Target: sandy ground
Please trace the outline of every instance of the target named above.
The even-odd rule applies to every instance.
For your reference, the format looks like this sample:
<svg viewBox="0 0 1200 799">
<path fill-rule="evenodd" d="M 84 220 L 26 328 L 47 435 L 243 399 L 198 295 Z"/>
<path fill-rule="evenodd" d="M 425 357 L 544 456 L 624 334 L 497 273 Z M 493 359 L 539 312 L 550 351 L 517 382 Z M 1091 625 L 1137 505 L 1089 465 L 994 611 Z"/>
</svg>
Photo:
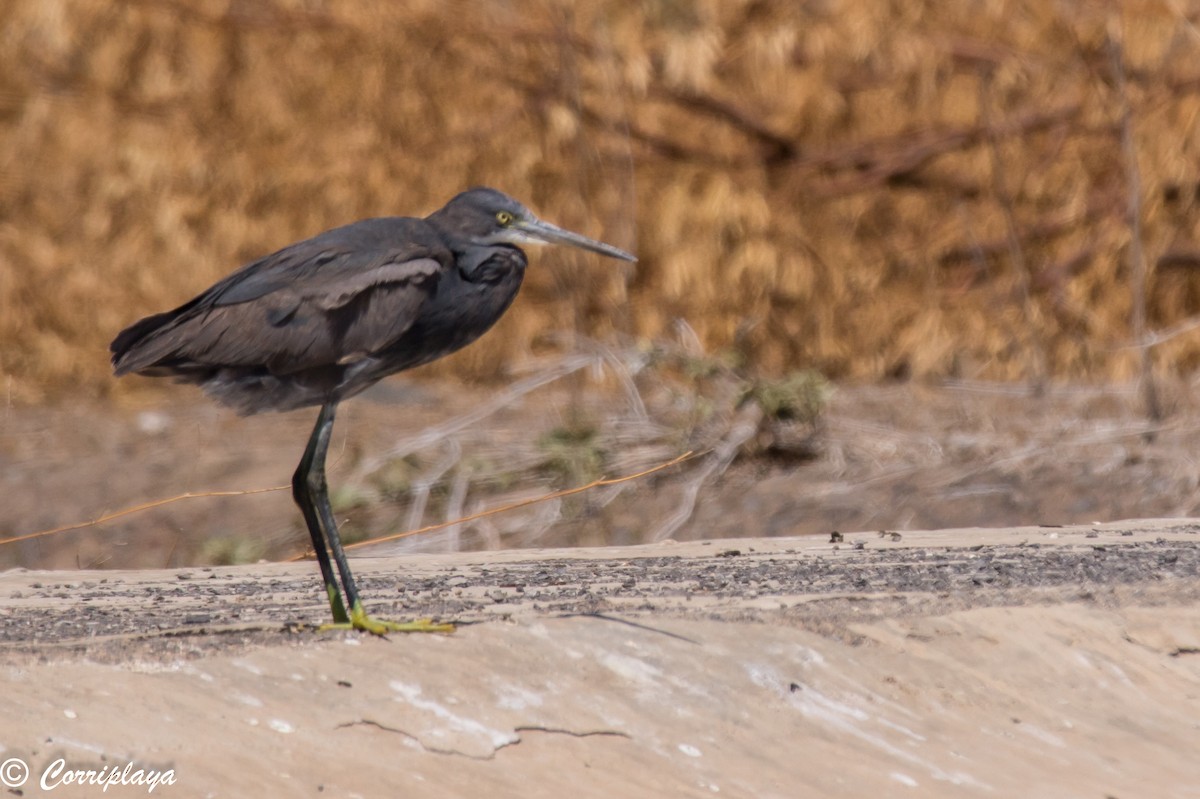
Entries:
<svg viewBox="0 0 1200 799">
<path fill-rule="evenodd" d="M 847 534 L 840 543 L 817 537 L 726 540 L 593 549 L 469 553 L 354 560 L 373 611 L 391 617 L 433 616 L 460 622 L 455 634 L 378 637 L 312 630 L 326 615 L 313 563 L 134 571 L 9 571 L 0 576 L 0 663 L 5 703 L 2 759 L 27 762 L 34 774 L 16 796 L 100 796 L 99 787 L 37 787 L 43 772 L 61 758 L 69 769 L 172 768 L 174 784 L 158 784 L 154 796 L 311 796 L 734 797 L 861 796 L 1200 797 L 1200 524 L 1142 520 L 1095 526 Z M 146 786 L 117 784 L 102 795 L 143 796 Z"/>
</svg>

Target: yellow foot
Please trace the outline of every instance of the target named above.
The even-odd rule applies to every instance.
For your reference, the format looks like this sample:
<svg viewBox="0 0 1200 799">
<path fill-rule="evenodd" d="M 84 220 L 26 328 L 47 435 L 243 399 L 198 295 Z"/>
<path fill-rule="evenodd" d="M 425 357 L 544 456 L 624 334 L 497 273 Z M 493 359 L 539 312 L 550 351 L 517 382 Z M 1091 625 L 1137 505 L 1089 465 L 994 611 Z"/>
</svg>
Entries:
<svg viewBox="0 0 1200 799">
<path fill-rule="evenodd" d="M 356 603 L 350 614 L 350 620 L 346 622 L 336 622 L 322 625 L 317 629 L 322 632 L 332 630 L 359 630 L 381 636 L 394 632 L 450 633 L 455 631 L 454 624 L 434 622 L 430 619 L 421 619 L 408 622 L 397 622 L 375 619 L 369 616 L 361 604 Z"/>
</svg>

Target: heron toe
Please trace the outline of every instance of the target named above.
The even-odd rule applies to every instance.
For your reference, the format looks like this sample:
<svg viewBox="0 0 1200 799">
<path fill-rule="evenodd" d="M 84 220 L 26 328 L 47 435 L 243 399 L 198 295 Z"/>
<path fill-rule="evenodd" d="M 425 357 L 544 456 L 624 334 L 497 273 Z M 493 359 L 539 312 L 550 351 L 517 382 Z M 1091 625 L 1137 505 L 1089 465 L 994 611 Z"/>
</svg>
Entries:
<svg viewBox="0 0 1200 799">
<path fill-rule="evenodd" d="M 455 625 L 448 623 L 436 622 L 427 618 L 404 622 L 376 619 L 368 615 L 361 603 L 357 603 L 351 612 L 349 622 L 338 622 L 321 625 L 317 630 L 321 632 L 333 630 L 358 630 L 380 636 L 385 636 L 389 633 L 451 633 L 455 631 Z"/>
</svg>

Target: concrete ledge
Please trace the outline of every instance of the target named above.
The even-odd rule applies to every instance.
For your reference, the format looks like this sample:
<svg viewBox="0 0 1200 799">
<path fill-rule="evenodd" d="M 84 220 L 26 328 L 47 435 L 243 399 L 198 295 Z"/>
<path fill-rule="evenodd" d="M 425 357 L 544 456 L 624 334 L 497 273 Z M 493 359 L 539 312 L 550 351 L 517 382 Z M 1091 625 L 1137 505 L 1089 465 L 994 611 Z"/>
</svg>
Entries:
<svg viewBox="0 0 1200 799">
<path fill-rule="evenodd" d="M 826 539 L 745 539 L 632 547 L 355 559 L 373 612 L 397 618 L 433 614 L 466 622 L 454 635 L 412 635 L 383 640 L 351 634 L 317 634 L 304 626 L 325 619 L 312 563 L 140 572 L 10 572 L 0 575 L 0 670 L 6 706 L 2 758 L 22 757 L 35 772 L 23 795 L 43 796 L 37 776 L 58 757 L 74 770 L 126 763 L 174 769 L 175 785 L 159 785 L 156 796 L 450 796 L 837 796 L 1200 796 L 1194 752 L 1200 733 L 1200 527 L 1191 522 L 1146 520 L 1073 528 L 1031 528 L 847 534 L 836 547 Z M 96 796 L 98 788 L 63 785 L 54 796 Z M 143 795 L 145 787 L 114 785 L 106 795 Z"/>
</svg>

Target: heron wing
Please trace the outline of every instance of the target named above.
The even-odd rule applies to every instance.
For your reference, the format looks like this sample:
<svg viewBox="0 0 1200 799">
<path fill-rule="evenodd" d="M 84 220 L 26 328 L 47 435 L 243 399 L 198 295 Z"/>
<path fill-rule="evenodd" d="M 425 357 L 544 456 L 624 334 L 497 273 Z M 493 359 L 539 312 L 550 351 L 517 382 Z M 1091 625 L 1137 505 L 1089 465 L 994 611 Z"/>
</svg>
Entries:
<svg viewBox="0 0 1200 799">
<path fill-rule="evenodd" d="M 242 268 L 186 305 L 141 321 L 120 334 L 112 345 L 117 372 L 169 373 L 207 366 L 265 366 L 276 375 L 317 367 L 348 363 L 376 352 L 399 338 L 411 326 L 452 257 L 437 241 L 429 239 L 413 220 L 395 219 L 356 223 L 291 246 Z"/>
<path fill-rule="evenodd" d="M 305 280 L 245 302 L 215 304 L 186 324 L 188 341 L 176 351 L 191 360 L 211 364 L 232 365 L 264 365 L 279 375 L 309 368 L 351 362 L 385 347 L 403 334 L 414 322 L 442 267 L 436 260 L 423 258 L 395 263 L 383 263 L 367 272 L 358 272 L 347 281 Z"/>
</svg>

